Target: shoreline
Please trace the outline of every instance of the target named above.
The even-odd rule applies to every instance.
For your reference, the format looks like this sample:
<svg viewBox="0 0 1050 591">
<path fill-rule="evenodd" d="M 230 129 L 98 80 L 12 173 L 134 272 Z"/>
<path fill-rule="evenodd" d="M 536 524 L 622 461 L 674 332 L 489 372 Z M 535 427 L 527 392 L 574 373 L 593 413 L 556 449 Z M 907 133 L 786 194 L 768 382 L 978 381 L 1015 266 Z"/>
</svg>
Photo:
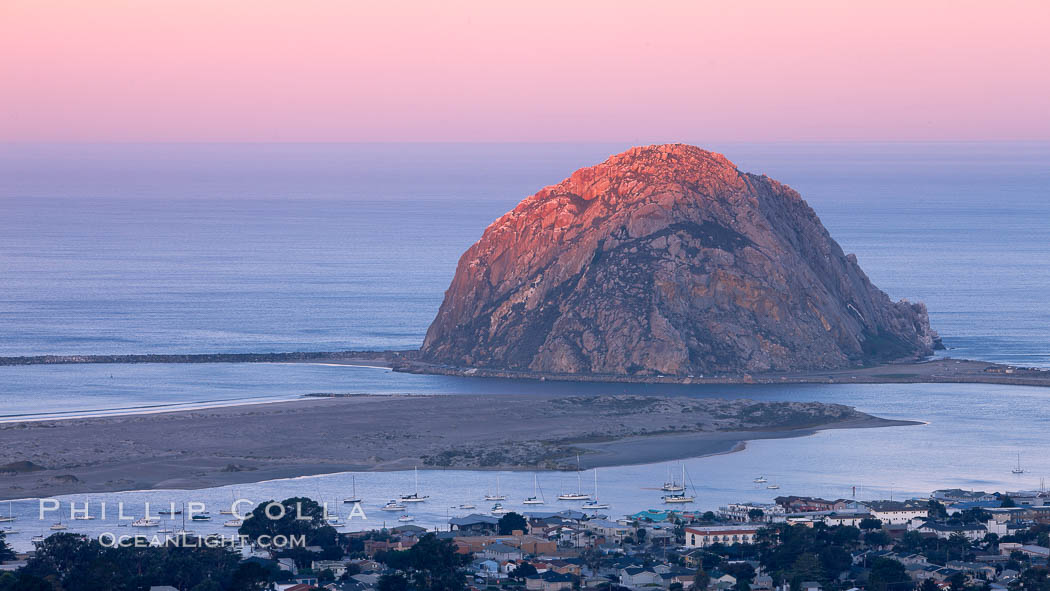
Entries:
<svg viewBox="0 0 1050 591">
<path fill-rule="evenodd" d="M 519 470 L 559 470 L 575 468 L 575 454 L 579 453 L 586 468 L 652 463 L 728 453 L 752 440 L 808 436 L 823 429 L 888 427 L 919 424 L 873 417 L 844 406 L 813 403 L 761 403 L 743 400 L 695 399 L 631 396 L 502 396 L 497 402 L 485 396 L 362 396 L 304 400 L 144 415 L 0 424 L 0 467 L 20 466 L 0 477 L 0 499 L 33 498 L 78 493 L 165 489 L 196 489 L 344 472 L 393 471 L 410 469 Z M 754 424 L 728 417 L 734 412 L 741 416 L 756 409 L 763 418 Z"/>
<path fill-rule="evenodd" d="M 466 377 L 533 380 L 538 381 L 711 385 L 750 384 L 874 384 L 949 383 L 1008 385 L 1050 387 L 1050 370 L 1022 367 L 978 360 L 954 359 L 949 357 L 892 362 L 875 366 L 838 369 L 732 375 L 684 376 L 642 376 L 599 374 L 559 374 L 497 369 L 446 366 L 421 361 L 418 350 L 348 351 L 329 352 L 164 354 L 92 355 L 52 355 L 0 357 L 0 367 L 49 365 L 104 364 L 191 364 L 236 363 L 311 364 L 331 366 L 347 365 L 386 369 L 401 373 Z"/>
</svg>

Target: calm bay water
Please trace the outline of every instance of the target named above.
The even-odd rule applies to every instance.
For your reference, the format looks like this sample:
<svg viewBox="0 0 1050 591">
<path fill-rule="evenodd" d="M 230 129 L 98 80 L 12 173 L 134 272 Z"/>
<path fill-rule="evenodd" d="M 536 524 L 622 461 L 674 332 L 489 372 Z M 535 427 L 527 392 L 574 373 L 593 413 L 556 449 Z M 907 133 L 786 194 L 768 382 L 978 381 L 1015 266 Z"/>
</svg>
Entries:
<svg viewBox="0 0 1050 591">
<path fill-rule="evenodd" d="M 492 220 L 538 189 L 628 146 L 624 145 L 387 145 L 70 145 L 0 146 L 0 355 L 270 351 L 411 348 L 419 345 L 462 253 Z M 853 485 L 873 495 L 920 493 L 939 486 L 1034 487 L 1049 470 L 1047 448 L 1047 390 L 977 385 L 730 387 L 690 388 L 564 384 L 402 375 L 374 369 L 305 365 L 169 365 L 0 367 L 0 420 L 18 415 L 286 397 L 312 392 L 424 393 L 625 392 L 841 402 L 881 416 L 925 420 L 928 426 L 828 432 L 803 439 L 755 442 L 743 453 L 687 461 L 703 504 L 771 497 L 774 491 L 754 490 L 751 478 L 765 472 L 784 486 L 779 492 L 846 496 Z M 767 174 L 799 189 L 846 252 L 854 252 L 874 283 L 894 297 L 925 301 L 951 355 L 1050 368 L 1050 144 L 716 144 L 742 170 Z M 663 481 L 667 465 L 603 469 L 600 484 L 616 515 L 655 505 L 659 495 L 643 488 Z M 452 506 L 488 487 L 492 474 L 422 473 L 435 501 L 420 509 L 419 522 L 433 525 Z M 344 494 L 349 475 L 332 476 L 234 487 L 249 498 L 320 492 L 334 502 Z M 391 473 L 358 477 L 361 492 L 377 504 L 402 491 L 410 475 Z M 504 475 L 515 498 L 531 493 L 531 474 Z M 1008 469 L 1020 451 L 1030 473 L 1014 479 Z M 542 476 L 549 497 L 556 495 L 558 476 Z M 153 492 L 135 498 L 184 498 L 189 494 Z M 217 489 L 201 493 L 225 501 L 232 491 Z"/>
</svg>

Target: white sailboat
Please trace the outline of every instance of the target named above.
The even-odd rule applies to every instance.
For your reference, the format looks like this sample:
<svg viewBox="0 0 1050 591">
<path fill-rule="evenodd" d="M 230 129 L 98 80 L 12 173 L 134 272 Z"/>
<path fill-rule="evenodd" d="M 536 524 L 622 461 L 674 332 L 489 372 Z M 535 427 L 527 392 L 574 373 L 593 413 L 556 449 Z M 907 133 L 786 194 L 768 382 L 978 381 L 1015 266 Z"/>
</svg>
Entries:
<svg viewBox="0 0 1050 591">
<path fill-rule="evenodd" d="M 352 475 L 352 496 L 348 498 L 344 498 L 343 503 L 348 504 L 360 504 L 363 500 L 356 494 L 356 476 Z"/>
<path fill-rule="evenodd" d="M 220 515 L 234 515 L 233 507 L 236 500 L 236 495 L 235 491 L 231 491 L 231 503 L 229 507 L 230 508 L 222 509 L 219 512 Z"/>
<path fill-rule="evenodd" d="M 49 529 L 53 531 L 62 531 L 68 529 L 67 526 L 60 522 L 56 522 L 56 523 L 52 525 Z"/>
<path fill-rule="evenodd" d="M 590 500 L 590 495 L 582 493 L 582 481 L 580 465 L 580 458 L 577 454 L 578 471 L 577 469 L 578 485 L 577 493 L 565 493 L 558 496 L 558 500 L 567 501 L 583 501 Z"/>
<path fill-rule="evenodd" d="M 534 494 L 521 502 L 527 505 L 536 505 L 545 504 L 538 486 L 538 478 L 536 474 L 534 474 Z"/>
<path fill-rule="evenodd" d="M 1016 467 L 1012 471 L 1013 474 L 1022 474 L 1026 471 L 1021 467 L 1020 457 L 1020 453 L 1018 453 L 1017 456 L 1017 463 Z"/>
<path fill-rule="evenodd" d="M 682 465 L 683 489 L 679 492 L 675 492 L 671 494 L 662 496 L 664 503 L 672 504 L 691 503 L 695 501 L 695 496 L 686 495 L 685 490 L 686 476 L 684 464 Z"/>
<path fill-rule="evenodd" d="M 600 502 L 598 492 L 597 470 L 595 467 L 594 472 L 594 500 L 586 503 L 582 506 L 582 509 L 587 510 L 593 510 L 608 509 L 610 505 Z"/>
<path fill-rule="evenodd" d="M 499 476 L 497 473 L 496 478 L 496 485 L 495 494 L 491 494 L 485 495 L 484 500 L 487 501 L 502 501 L 506 500 L 506 495 L 501 495 L 499 491 Z"/>
<path fill-rule="evenodd" d="M 671 467 L 668 467 L 668 476 L 667 480 L 662 486 L 660 490 L 667 492 L 680 492 L 685 490 L 684 482 L 680 484 L 675 481 L 672 475 Z"/>
<path fill-rule="evenodd" d="M 403 495 L 400 497 L 400 501 L 414 503 L 423 502 L 430 496 L 426 495 L 420 495 L 418 491 L 418 468 L 414 468 L 415 484 L 415 492 L 407 495 Z"/>
</svg>

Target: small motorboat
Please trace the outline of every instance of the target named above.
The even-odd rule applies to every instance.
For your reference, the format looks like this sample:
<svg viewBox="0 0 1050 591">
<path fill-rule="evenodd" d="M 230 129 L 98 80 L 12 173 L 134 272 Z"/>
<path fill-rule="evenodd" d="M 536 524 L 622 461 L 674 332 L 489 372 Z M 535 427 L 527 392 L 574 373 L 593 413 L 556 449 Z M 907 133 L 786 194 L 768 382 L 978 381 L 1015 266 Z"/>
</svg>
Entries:
<svg viewBox="0 0 1050 591">
<path fill-rule="evenodd" d="M 402 511 L 406 509 L 406 506 L 397 502 L 396 500 L 390 500 L 387 504 L 380 508 L 384 511 Z"/>
<path fill-rule="evenodd" d="M 147 518 L 146 517 L 133 521 L 131 524 L 132 527 L 159 527 L 160 523 L 160 519 L 151 518 Z"/>
<path fill-rule="evenodd" d="M 409 522 L 414 521 L 415 517 L 405 514 L 407 515 L 402 515 L 398 517 L 398 521 L 401 522 Z"/>
<path fill-rule="evenodd" d="M 510 510 L 505 508 L 501 503 L 496 503 L 492 508 L 490 512 L 493 515 L 502 515 L 506 514 L 510 512 Z"/>
</svg>

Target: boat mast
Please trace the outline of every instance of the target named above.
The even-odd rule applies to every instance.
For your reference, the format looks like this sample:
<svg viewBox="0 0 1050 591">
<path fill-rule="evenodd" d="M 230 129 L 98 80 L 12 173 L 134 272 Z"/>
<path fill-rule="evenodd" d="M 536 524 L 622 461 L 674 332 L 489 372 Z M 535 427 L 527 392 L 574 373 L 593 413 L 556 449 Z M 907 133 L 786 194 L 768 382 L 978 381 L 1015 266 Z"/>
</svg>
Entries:
<svg viewBox="0 0 1050 591">
<path fill-rule="evenodd" d="M 577 473 L 578 477 L 578 490 L 577 494 L 582 496 L 582 474 L 581 472 L 580 457 L 578 453 L 577 457 L 578 469 Z"/>
</svg>

